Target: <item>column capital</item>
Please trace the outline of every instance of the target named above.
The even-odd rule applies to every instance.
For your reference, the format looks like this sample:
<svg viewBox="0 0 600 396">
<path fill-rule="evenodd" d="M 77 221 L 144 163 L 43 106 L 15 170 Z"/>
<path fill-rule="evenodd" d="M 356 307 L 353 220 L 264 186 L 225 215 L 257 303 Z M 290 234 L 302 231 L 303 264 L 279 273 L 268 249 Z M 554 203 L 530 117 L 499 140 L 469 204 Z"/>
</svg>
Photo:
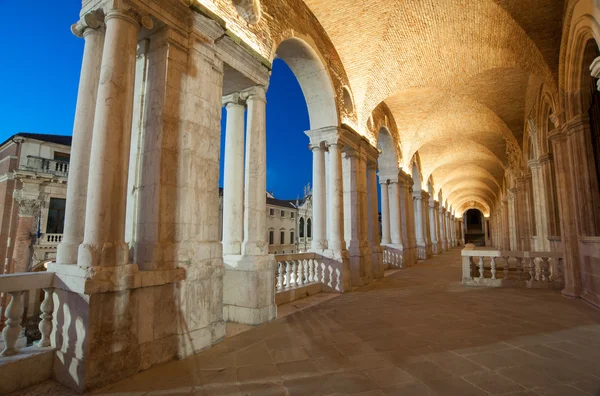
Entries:
<svg viewBox="0 0 600 396">
<path fill-rule="evenodd" d="M 367 169 L 372 171 L 376 171 L 378 170 L 378 166 L 377 162 L 367 161 Z"/>
<path fill-rule="evenodd" d="M 341 135 L 341 130 L 336 126 L 331 127 L 327 127 L 305 131 L 304 133 L 309 137 L 310 141 L 310 145 L 315 146 L 324 144 L 325 145 L 340 145 Z"/>
<path fill-rule="evenodd" d="M 39 199 L 32 199 L 20 197 L 16 197 L 15 202 L 17 203 L 19 216 L 24 217 L 34 217 L 38 216 L 40 212 L 41 202 Z"/>
<path fill-rule="evenodd" d="M 107 11 L 105 15 L 105 21 L 114 18 L 124 19 L 145 29 L 150 30 L 154 28 L 154 23 L 152 17 L 148 14 L 138 9 L 131 4 L 127 3 L 117 5 L 113 8 Z"/>
<path fill-rule="evenodd" d="M 242 98 L 240 93 L 236 92 L 222 97 L 222 104 L 223 106 L 234 105 L 241 105 L 241 106 L 245 105 L 245 101 Z"/>
<path fill-rule="evenodd" d="M 240 92 L 241 98 L 244 100 L 260 100 L 266 103 L 266 87 L 262 86 L 254 86 L 252 87 L 244 90 Z"/>
<path fill-rule="evenodd" d="M 104 26 L 104 15 L 103 10 L 99 9 L 90 12 L 84 15 L 80 20 L 75 23 L 71 25 L 71 32 L 76 36 L 80 38 L 84 37 L 87 34 L 96 31 L 100 28 Z"/>
<path fill-rule="evenodd" d="M 600 76 L 600 57 L 596 57 L 590 66 L 590 72 L 591 76 L 599 80 Z M 600 80 L 597 84 L 597 89 L 600 90 Z"/>
</svg>

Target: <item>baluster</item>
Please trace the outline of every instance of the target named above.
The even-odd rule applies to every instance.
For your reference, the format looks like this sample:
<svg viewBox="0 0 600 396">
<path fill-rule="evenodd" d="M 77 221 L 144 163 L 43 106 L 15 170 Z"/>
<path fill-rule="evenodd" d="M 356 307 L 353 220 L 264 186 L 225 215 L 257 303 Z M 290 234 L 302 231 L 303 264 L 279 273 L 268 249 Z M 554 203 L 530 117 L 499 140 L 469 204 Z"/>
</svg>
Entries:
<svg viewBox="0 0 600 396">
<path fill-rule="evenodd" d="M 331 288 L 333 288 L 333 269 L 330 265 L 329 268 L 329 276 L 327 285 Z"/>
<path fill-rule="evenodd" d="M 303 266 L 304 264 L 302 260 L 298 260 L 297 270 L 296 277 L 296 286 L 300 286 L 303 285 L 303 281 L 302 277 L 303 273 Z"/>
<path fill-rule="evenodd" d="M 336 269 L 336 279 L 335 290 L 337 291 L 341 291 L 341 286 L 340 288 L 341 282 L 341 273 L 339 269 Z"/>
<path fill-rule="evenodd" d="M 297 265 L 295 260 L 294 259 L 291 263 L 291 267 L 290 286 L 292 288 L 296 286 L 296 281 L 297 281 L 296 277 Z"/>
<path fill-rule="evenodd" d="M 303 265 L 304 273 L 304 279 L 303 277 L 304 284 L 310 284 L 311 282 L 309 276 L 309 272 L 310 260 L 306 260 L 305 258 Z"/>
<path fill-rule="evenodd" d="M 321 280 L 320 278 L 321 283 L 325 283 L 326 277 L 326 267 L 324 263 L 321 263 L 321 267 L 322 271 L 321 276 Z"/>
<path fill-rule="evenodd" d="M 289 262 L 287 261 L 285 261 L 285 279 L 284 277 L 285 283 L 285 289 L 290 288 L 291 274 L 291 266 Z"/>
<path fill-rule="evenodd" d="M 491 257 L 490 268 L 491 266 L 491 271 L 492 277 L 490 278 L 496 280 L 496 266 L 495 257 Z"/>
<path fill-rule="evenodd" d="M 483 257 L 479 257 L 479 264 L 478 262 L 479 268 L 479 278 L 482 279 L 484 278 L 484 264 Z"/>
<path fill-rule="evenodd" d="M 2 334 L 5 345 L 5 349 L 0 354 L 0 356 L 11 356 L 19 353 L 16 347 L 16 343 L 22 331 L 21 322 L 23 311 L 22 291 L 10 292 L 11 300 L 6 310 L 5 316 L 7 317 L 6 326 L 3 331 Z"/>
<path fill-rule="evenodd" d="M 48 347 L 51 345 L 50 338 L 50 334 L 52 330 L 53 308 L 54 308 L 53 299 L 53 288 L 44 288 L 45 296 L 40 308 L 42 312 L 40 316 L 41 320 L 38 326 L 41 334 L 41 338 L 36 345 L 39 347 Z"/>
<path fill-rule="evenodd" d="M 277 290 L 279 291 L 283 289 L 283 263 L 279 262 L 278 261 L 278 265 L 277 284 Z"/>
<path fill-rule="evenodd" d="M 534 259 L 530 258 L 528 258 L 529 268 L 530 279 L 528 279 L 532 282 L 536 280 L 536 275 L 535 264 Z"/>
<path fill-rule="evenodd" d="M 549 258 L 543 257 L 541 258 L 540 267 L 540 281 L 549 282 L 551 281 L 550 276 L 549 262 Z"/>
<path fill-rule="evenodd" d="M 505 265 L 503 270 L 504 274 L 503 278 L 507 280 L 509 279 L 510 271 L 510 263 L 509 261 L 510 257 L 503 257 L 504 261 L 505 261 Z"/>
<path fill-rule="evenodd" d="M 520 257 L 516 257 L 516 278 L 517 280 L 521 280 L 522 279 L 523 271 L 522 264 L 522 260 Z"/>
</svg>

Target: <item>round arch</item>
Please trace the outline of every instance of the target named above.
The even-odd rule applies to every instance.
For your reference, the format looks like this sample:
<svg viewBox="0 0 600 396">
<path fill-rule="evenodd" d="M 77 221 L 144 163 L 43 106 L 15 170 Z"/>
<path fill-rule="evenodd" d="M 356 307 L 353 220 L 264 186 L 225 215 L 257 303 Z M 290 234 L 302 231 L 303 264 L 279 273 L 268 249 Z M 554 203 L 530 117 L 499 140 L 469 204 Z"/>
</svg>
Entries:
<svg viewBox="0 0 600 396">
<path fill-rule="evenodd" d="M 307 105 L 311 130 L 339 125 L 339 114 L 336 102 L 336 97 L 331 78 L 321 55 L 304 39 L 297 37 L 291 37 L 280 42 L 274 55 L 285 62 L 292 71 L 298 81 L 304 95 Z"/>
</svg>

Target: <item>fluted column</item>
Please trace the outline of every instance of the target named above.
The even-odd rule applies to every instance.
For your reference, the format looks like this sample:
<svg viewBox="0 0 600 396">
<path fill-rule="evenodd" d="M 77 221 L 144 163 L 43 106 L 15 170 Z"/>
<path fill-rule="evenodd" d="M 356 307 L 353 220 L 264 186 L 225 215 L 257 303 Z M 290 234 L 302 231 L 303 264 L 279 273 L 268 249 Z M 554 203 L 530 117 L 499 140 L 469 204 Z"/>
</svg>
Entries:
<svg viewBox="0 0 600 396">
<path fill-rule="evenodd" d="M 114 266 L 123 265 L 128 262 L 128 247 L 124 240 L 126 203 L 126 192 L 132 120 L 133 98 L 137 37 L 140 26 L 137 16 L 127 11 L 115 9 L 106 13 L 106 36 L 102 59 L 101 74 L 96 106 L 91 151 L 84 239 L 78 250 L 78 264 L 83 267 L 94 266 Z"/>
<path fill-rule="evenodd" d="M 312 250 L 317 252 L 327 248 L 326 211 L 326 192 L 325 169 L 325 150 L 320 144 L 318 145 L 311 145 L 311 150 L 313 154 L 313 189 L 312 193 L 313 201 L 312 209 L 313 213 L 312 222 Z"/>
<path fill-rule="evenodd" d="M 373 162 L 367 164 L 367 188 L 368 192 L 367 196 L 368 204 L 368 216 L 369 242 L 371 249 L 371 257 L 372 275 L 373 279 L 383 278 L 384 271 L 380 241 L 379 216 L 378 206 L 377 177 L 377 164 Z M 388 221 L 388 228 L 389 226 L 389 219 Z"/>
<path fill-rule="evenodd" d="M 244 239 L 242 243 L 242 255 L 249 256 L 259 256 L 268 254 L 268 246 L 266 238 L 266 120 L 266 101 L 265 88 L 258 86 L 244 92 L 248 108 L 246 142 L 245 184 L 244 205 Z"/>
<path fill-rule="evenodd" d="M 244 202 L 244 122 L 245 106 L 238 93 L 234 93 L 223 98 L 223 103 L 226 108 L 227 116 L 226 120 L 223 189 L 223 255 L 240 255 L 243 238 Z"/>
<path fill-rule="evenodd" d="M 57 249 L 57 255 L 56 262 L 60 264 L 77 264 L 78 249 L 84 238 L 85 217 L 88 186 L 89 166 L 97 97 L 105 35 L 102 19 L 95 13 L 89 13 L 71 27 L 73 34 L 84 39 L 84 49 L 79 84 L 73 131 L 67 189 L 63 238 Z"/>
<path fill-rule="evenodd" d="M 385 245 L 391 243 L 390 232 L 390 208 L 388 187 L 387 180 L 383 180 L 382 181 L 380 177 L 381 203 L 381 217 L 382 231 L 381 244 Z"/>
</svg>

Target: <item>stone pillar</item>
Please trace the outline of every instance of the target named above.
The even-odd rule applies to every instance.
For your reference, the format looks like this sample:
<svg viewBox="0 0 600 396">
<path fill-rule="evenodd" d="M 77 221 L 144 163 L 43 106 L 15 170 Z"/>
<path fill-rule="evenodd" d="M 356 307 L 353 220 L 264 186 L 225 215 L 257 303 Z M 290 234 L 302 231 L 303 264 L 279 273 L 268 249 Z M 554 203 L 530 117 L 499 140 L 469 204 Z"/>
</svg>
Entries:
<svg viewBox="0 0 600 396">
<path fill-rule="evenodd" d="M 245 106 L 238 93 L 234 93 L 223 98 L 222 103 L 226 107 L 227 117 L 226 121 L 223 186 L 223 255 L 240 255 L 243 238 L 244 202 L 244 122 Z"/>
<path fill-rule="evenodd" d="M 382 180 L 381 175 L 379 180 L 381 193 L 381 219 L 382 231 L 381 244 L 384 245 L 391 244 L 390 231 L 390 204 L 387 180 Z"/>
<path fill-rule="evenodd" d="M 447 251 L 448 249 L 448 244 L 446 232 L 445 222 L 445 218 L 446 210 L 442 205 L 440 202 L 439 215 L 439 221 L 440 237 L 443 251 Z"/>
<path fill-rule="evenodd" d="M 89 13 L 71 27 L 73 34 L 79 37 L 83 37 L 85 41 L 75 114 L 67 188 L 63 238 L 57 249 L 57 263 L 66 264 L 77 264 L 78 249 L 84 238 L 84 233 L 90 157 L 97 96 L 105 34 L 101 17 L 96 13 Z"/>
<path fill-rule="evenodd" d="M 363 239 L 366 228 L 363 220 L 367 214 L 365 201 L 363 203 L 363 194 L 366 198 L 366 189 L 363 190 L 367 182 L 363 183 L 363 175 L 366 175 L 366 163 L 361 152 L 351 148 L 347 147 L 344 149 L 343 166 L 344 210 L 345 219 L 344 220 L 344 234 L 350 259 L 351 281 L 353 286 L 361 286 L 371 281 L 370 254 L 367 258 L 363 249 L 363 243 L 369 243 Z"/>
<path fill-rule="evenodd" d="M 533 193 L 535 224 L 535 229 L 536 233 L 535 238 L 536 245 L 532 248 L 537 251 L 550 251 L 550 244 L 548 238 L 548 216 L 549 212 L 548 207 L 546 190 L 544 187 L 544 178 L 540 161 L 536 160 L 530 160 L 528 164 L 531 171 L 531 177 Z"/>
<path fill-rule="evenodd" d="M 460 229 L 462 245 L 464 246 L 466 245 L 464 225 L 464 220 L 461 220 L 460 225 Z M 488 246 L 488 244 L 486 241 L 486 246 Z"/>
<path fill-rule="evenodd" d="M 373 281 L 373 271 L 371 259 L 372 251 L 369 238 L 369 214 L 370 210 L 368 198 L 368 165 L 365 145 L 367 146 L 366 142 L 361 142 L 361 145 L 358 158 L 357 179 L 358 197 L 358 201 L 360 209 L 359 226 L 359 246 L 362 259 L 361 268 L 362 272 L 361 276 L 366 284 Z"/>
<path fill-rule="evenodd" d="M 450 249 L 454 247 L 452 242 L 452 238 L 450 228 L 450 211 L 448 208 L 445 212 L 444 216 L 445 234 L 447 242 L 448 249 Z"/>
<path fill-rule="evenodd" d="M 484 219 L 484 229 L 485 241 L 485 245 L 486 247 L 492 245 L 490 244 L 489 233 L 489 219 L 490 218 L 486 217 Z"/>
<path fill-rule="evenodd" d="M 367 182 L 368 216 L 369 242 L 371 250 L 372 279 L 378 279 L 384 276 L 383 258 L 380 243 L 381 238 L 380 237 L 378 205 L 377 178 L 377 162 L 369 162 L 367 165 Z M 388 220 L 388 235 L 389 233 L 389 218 Z M 382 205 L 382 212 L 383 210 L 383 203 Z"/>
<path fill-rule="evenodd" d="M 136 17 L 127 11 L 111 10 L 106 15 L 106 34 L 96 106 L 91 151 L 84 239 L 78 250 L 78 265 L 82 267 L 98 266 L 110 267 L 128 264 L 128 247 L 124 240 L 126 203 L 126 193 L 132 120 L 133 98 L 137 37 L 140 25 Z"/>
<path fill-rule="evenodd" d="M 435 202 L 433 198 L 434 197 L 430 197 L 428 201 L 429 218 L 430 232 L 431 237 L 432 253 L 435 255 L 439 254 L 440 252 L 438 244 L 438 234 L 437 230 L 436 221 L 437 213 L 435 207 Z"/>
<path fill-rule="evenodd" d="M 12 257 L 13 264 L 11 273 L 16 273 L 29 272 L 31 269 L 32 249 L 32 245 L 37 225 L 37 221 L 40 215 L 40 200 L 36 199 L 31 199 L 19 197 L 14 197 L 18 208 L 18 212 Z M 19 191 L 17 189 L 15 196 Z"/>
<path fill-rule="evenodd" d="M 403 218 L 400 203 L 401 202 L 400 197 L 401 192 L 399 183 L 397 178 L 391 178 L 389 181 L 388 192 L 389 190 L 389 206 L 390 228 L 391 244 L 395 246 L 398 249 L 402 250 L 403 246 L 403 235 L 402 230 Z"/>
<path fill-rule="evenodd" d="M 422 191 L 414 191 L 412 196 L 414 208 L 415 222 L 415 230 L 417 245 L 417 252 L 419 260 L 423 260 L 427 259 L 427 250 L 426 225 L 424 221 L 425 219 L 423 208 L 424 208 L 422 195 Z"/>
<path fill-rule="evenodd" d="M 557 196 L 559 205 L 560 228 L 564 255 L 563 258 L 563 273 L 565 284 L 562 294 L 568 297 L 580 297 L 582 292 L 581 277 L 577 223 L 578 208 L 578 202 L 576 194 L 574 190 L 576 187 L 573 182 L 572 158 L 569 141 L 566 131 L 571 127 L 568 123 L 561 128 L 553 130 L 549 137 L 552 145 L 556 169 Z"/>
<path fill-rule="evenodd" d="M 410 266 L 417 263 L 417 249 L 415 225 L 415 213 L 413 201 L 413 193 L 412 189 L 413 183 L 412 177 L 400 172 L 400 209 L 402 213 L 402 227 L 403 249 L 403 261 L 405 266 Z"/>
<path fill-rule="evenodd" d="M 251 325 L 256 325 L 276 319 L 275 288 L 275 273 L 276 264 L 274 256 L 268 254 L 268 245 L 266 229 L 267 208 L 266 207 L 266 104 L 265 87 L 256 86 L 241 92 L 242 99 L 246 100 L 248 109 L 246 139 L 245 185 L 244 192 L 244 238 L 242 243 L 241 256 L 229 256 L 224 258 L 226 269 L 224 281 L 224 320 Z"/>
<path fill-rule="evenodd" d="M 310 146 L 313 156 L 313 188 L 312 195 L 313 199 L 312 206 L 313 213 L 312 222 L 312 243 L 311 250 L 315 252 L 320 252 L 327 248 L 326 211 L 326 193 L 325 170 L 325 149 L 319 144 Z"/>
</svg>

